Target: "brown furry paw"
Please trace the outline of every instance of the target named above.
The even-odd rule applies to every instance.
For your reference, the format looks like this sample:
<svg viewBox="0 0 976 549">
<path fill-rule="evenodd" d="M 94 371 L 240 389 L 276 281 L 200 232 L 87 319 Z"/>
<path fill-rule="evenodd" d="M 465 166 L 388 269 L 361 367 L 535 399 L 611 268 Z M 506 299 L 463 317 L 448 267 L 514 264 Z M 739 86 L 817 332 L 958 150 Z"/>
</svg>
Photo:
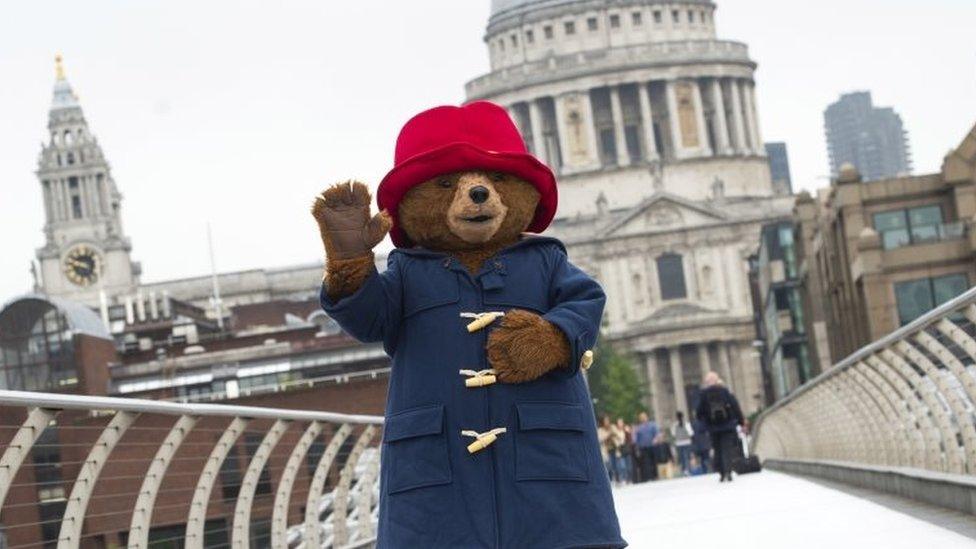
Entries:
<svg viewBox="0 0 976 549">
<path fill-rule="evenodd" d="M 553 369 L 568 366 L 570 359 L 570 347 L 567 339 L 560 329 L 538 315 L 528 311 L 514 309 L 506 313 L 499 325 L 492 330 L 488 340 L 487 349 L 490 366 L 494 369 L 499 380 L 505 383 L 521 383 L 535 380 Z"/>
<path fill-rule="evenodd" d="M 392 226 L 392 221 L 387 212 L 381 212 L 371 217 L 370 212 L 371 197 L 367 187 L 362 183 L 350 181 L 337 184 L 322 192 L 314 201 L 311 212 L 319 226 L 321 236 L 328 258 L 343 260 L 362 257 L 370 254 L 373 247 L 383 239 Z"/>
</svg>

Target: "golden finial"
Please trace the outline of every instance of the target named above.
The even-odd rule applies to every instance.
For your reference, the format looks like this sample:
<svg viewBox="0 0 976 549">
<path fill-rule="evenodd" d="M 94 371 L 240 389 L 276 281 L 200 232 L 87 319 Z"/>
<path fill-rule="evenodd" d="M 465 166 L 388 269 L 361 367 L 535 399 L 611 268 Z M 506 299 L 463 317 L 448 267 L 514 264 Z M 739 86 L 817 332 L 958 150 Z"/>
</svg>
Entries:
<svg viewBox="0 0 976 549">
<path fill-rule="evenodd" d="M 62 63 L 63 57 L 59 54 L 55 55 L 56 71 L 56 76 L 57 80 L 64 80 L 65 78 L 64 68 Z"/>
</svg>

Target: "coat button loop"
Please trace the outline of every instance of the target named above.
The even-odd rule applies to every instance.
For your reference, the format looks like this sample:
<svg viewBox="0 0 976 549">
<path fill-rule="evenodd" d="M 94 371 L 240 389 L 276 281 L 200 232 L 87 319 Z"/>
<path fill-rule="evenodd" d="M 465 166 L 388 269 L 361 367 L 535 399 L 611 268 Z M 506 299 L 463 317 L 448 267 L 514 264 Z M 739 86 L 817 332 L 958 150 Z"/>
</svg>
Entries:
<svg viewBox="0 0 976 549">
<path fill-rule="evenodd" d="M 594 354 L 592 350 L 588 350 L 583 353 L 580 361 L 580 365 L 583 370 L 588 370 L 592 365 L 594 361 Z"/>
<path fill-rule="evenodd" d="M 467 447 L 469 454 L 474 454 L 479 452 L 491 445 L 497 440 L 497 436 L 506 432 L 507 428 L 496 428 L 479 434 L 477 431 L 465 430 L 461 432 L 462 436 L 474 437 L 475 441 L 469 444 Z"/>
</svg>

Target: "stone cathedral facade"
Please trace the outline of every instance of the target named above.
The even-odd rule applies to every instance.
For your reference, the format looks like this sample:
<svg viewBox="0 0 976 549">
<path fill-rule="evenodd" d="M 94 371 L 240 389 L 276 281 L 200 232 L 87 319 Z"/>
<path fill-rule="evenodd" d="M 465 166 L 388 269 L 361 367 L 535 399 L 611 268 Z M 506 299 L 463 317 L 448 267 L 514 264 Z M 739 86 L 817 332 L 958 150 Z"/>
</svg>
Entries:
<svg viewBox="0 0 976 549">
<path fill-rule="evenodd" d="M 666 423 L 693 404 L 703 372 L 715 369 L 739 396 L 747 413 L 759 408 L 762 397 L 761 364 L 756 351 L 748 260 L 757 249 L 761 224 L 790 217 L 793 199 L 778 192 L 772 184 L 759 127 L 754 78 L 755 65 L 745 44 L 716 38 L 714 2 L 704 0 L 493 0 L 485 41 L 489 49 L 491 72 L 467 83 L 467 99 L 488 99 L 506 106 L 523 133 L 529 148 L 559 174 L 560 210 L 550 233 L 566 241 L 572 260 L 599 279 L 609 295 L 604 335 L 637 357 L 653 415 Z"/>
</svg>

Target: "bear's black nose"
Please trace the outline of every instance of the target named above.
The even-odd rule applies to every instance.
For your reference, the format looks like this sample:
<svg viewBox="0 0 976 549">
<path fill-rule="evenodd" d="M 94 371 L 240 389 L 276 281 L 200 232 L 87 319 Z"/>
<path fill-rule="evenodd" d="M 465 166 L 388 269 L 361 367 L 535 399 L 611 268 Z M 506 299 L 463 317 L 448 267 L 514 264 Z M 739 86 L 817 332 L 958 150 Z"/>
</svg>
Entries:
<svg viewBox="0 0 976 549">
<path fill-rule="evenodd" d="M 483 203 L 489 199 L 490 193 L 486 187 L 482 186 L 476 186 L 469 190 L 469 195 L 471 199 L 474 203 L 479 204 Z"/>
</svg>

